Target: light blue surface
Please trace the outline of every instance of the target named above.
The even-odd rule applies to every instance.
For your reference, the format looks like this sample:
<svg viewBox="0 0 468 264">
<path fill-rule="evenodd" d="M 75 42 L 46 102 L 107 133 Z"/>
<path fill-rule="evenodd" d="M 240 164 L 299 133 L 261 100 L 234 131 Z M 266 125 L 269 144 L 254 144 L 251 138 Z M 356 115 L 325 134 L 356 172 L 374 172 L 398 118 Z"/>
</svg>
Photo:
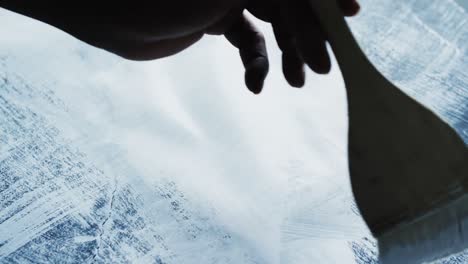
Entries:
<svg viewBox="0 0 468 264">
<path fill-rule="evenodd" d="M 258 97 L 250 95 L 243 86 L 241 65 L 235 50 L 227 46 L 223 39 L 211 37 L 176 57 L 149 63 L 129 62 L 85 45 L 50 27 L 0 9 L 0 212 L 0 263 L 274 263 L 291 264 L 314 263 L 377 263 L 375 243 L 359 217 L 347 182 L 346 145 L 346 119 L 344 89 L 336 64 L 330 76 L 319 77 L 309 73 L 307 87 L 302 91 L 290 90 L 281 78 L 279 57 L 272 36 L 268 34 L 273 67 L 264 94 Z M 468 18 L 465 0 L 429 1 L 360 0 L 364 9 L 359 17 L 350 20 L 351 26 L 366 53 L 378 68 L 393 82 L 442 116 L 468 141 Z M 468 253 L 450 258 L 440 263 L 468 263 Z"/>
</svg>

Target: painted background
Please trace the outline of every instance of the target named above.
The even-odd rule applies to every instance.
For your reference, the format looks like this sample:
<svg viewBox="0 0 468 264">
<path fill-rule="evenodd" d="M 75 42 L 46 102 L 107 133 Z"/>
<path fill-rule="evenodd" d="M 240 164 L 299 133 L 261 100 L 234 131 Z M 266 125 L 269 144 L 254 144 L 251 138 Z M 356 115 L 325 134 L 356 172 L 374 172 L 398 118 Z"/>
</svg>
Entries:
<svg viewBox="0 0 468 264">
<path fill-rule="evenodd" d="M 244 88 L 242 66 L 236 50 L 220 37 L 208 37 L 187 51 L 173 58 L 141 63 L 130 62 L 86 45 L 51 27 L 0 9 L 0 263 L 220 263 L 253 264 L 272 263 L 291 264 L 314 263 L 377 263 L 375 243 L 359 216 L 349 188 L 346 155 L 346 101 L 342 79 L 335 63 L 329 76 L 318 76 L 309 72 L 307 86 L 301 90 L 290 89 L 281 77 L 280 58 L 269 27 L 262 24 L 267 34 L 272 66 L 263 95 L 254 96 Z M 348 20 L 362 47 L 377 67 L 403 90 L 441 115 L 468 141 L 468 21 L 467 0 L 426 1 L 360 0 L 363 8 L 361 16 Z M 467 253 L 440 262 L 445 263 L 468 263 Z"/>
</svg>

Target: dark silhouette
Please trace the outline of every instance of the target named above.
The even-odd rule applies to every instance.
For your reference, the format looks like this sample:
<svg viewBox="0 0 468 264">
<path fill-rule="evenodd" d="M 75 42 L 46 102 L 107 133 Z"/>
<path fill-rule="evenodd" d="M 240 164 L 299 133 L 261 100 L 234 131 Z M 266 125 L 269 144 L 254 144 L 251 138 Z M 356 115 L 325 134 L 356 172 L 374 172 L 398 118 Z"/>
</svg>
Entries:
<svg viewBox="0 0 468 264">
<path fill-rule="evenodd" d="M 302 87 L 305 81 L 304 62 L 317 73 L 327 73 L 330 69 L 330 63 L 325 44 L 326 37 L 322 32 L 310 7 L 307 0 L 224 0 L 160 1 L 156 0 L 148 1 L 102 2 L 98 4 L 94 1 L 34 1 L 2 0 L 0 6 L 10 10 L 42 21 L 58 28 L 83 41 L 131 60 L 151 60 L 173 55 L 187 48 L 202 38 L 203 34 L 223 34 L 232 44 L 238 48 L 245 67 L 245 79 L 247 87 L 254 93 L 261 93 L 264 80 L 268 72 L 269 64 L 263 36 L 243 14 L 243 10 L 247 10 L 257 17 L 273 25 L 278 44 L 283 53 L 283 71 L 286 79 L 293 87 Z M 358 13 L 359 7 L 355 0 L 339 0 L 343 14 L 350 16 Z"/>
<path fill-rule="evenodd" d="M 385 263 L 413 263 L 436 259 L 465 249 L 468 245 L 468 151 L 463 141 L 450 126 L 429 110 L 402 92 L 375 69 L 360 49 L 344 21 L 343 16 L 357 14 L 359 7 L 355 0 L 339 0 L 337 6 L 335 0 L 249 0 L 149 1 L 141 3 L 119 2 L 100 6 L 84 2 L 48 1 L 46 6 L 37 0 L 22 1 L 21 0 L 2 1 L 1 6 L 53 25 L 88 43 L 132 60 L 149 60 L 173 55 L 187 48 L 206 34 L 223 34 L 238 49 L 246 71 L 246 85 L 254 93 L 260 93 L 269 66 L 264 37 L 242 13 L 247 10 L 257 17 L 272 24 L 278 44 L 283 53 L 283 73 L 288 82 L 295 87 L 302 87 L 305 81 L 304 67 L 305 63 L 317 73 L 327 73 L 330 69 L 330 60 L 325 43 L 329 41 L 339 63 L 347 88 L 349 117 L 349 137 L 348 152 L 352 189 L 361 213 L 370 230 L 378 240 L 381 260 Z"/>
<path fill-rule="evenodd" d="M 420 263 L 433 260 L 460 252 L 468 247 L 468 149 L 461 138 L 449 125 L 428 109 L 404 93 L 387 79 L 373 66 L 359 47 L 334 1 L 310 0 L 336 57 L 345 81 L 348 101 L 349 128 L 348 135 L 348 151 L 350 175 L 353 193 L 362 216 L 374 236 L 378 239 L 380 259 L 382 263 Z"/>
</svg>

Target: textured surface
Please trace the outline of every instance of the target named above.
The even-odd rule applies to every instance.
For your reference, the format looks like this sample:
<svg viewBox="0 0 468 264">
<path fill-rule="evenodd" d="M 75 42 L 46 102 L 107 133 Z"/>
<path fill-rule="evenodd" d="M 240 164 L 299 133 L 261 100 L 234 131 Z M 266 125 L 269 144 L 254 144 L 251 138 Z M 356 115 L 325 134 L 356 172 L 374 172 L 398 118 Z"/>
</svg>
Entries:
<svg viewBox="0 0 468 264">
<path fill-rule="evenodd" d="M 377 263 L 376 246 L 363 224 L 353 203 L 347 180 L 346 147 L 346 120 L 344 90 L 336 67 L 330 77 L 318 77 L 310 74 L 308 87 L 300 91 L 288 90 L 279 73 L 279 57 L 269 34 L 273 67 L 264 95 L 254 98 L 243 89 L 240 63 L 234 50 L 227 47 L 221 38 L 210 38 L 177 57 L 150 63 L 131 63 L 87 46 L 49 27 L 0 10 L 1 32 L 0 51 L 0 263 L 307 263 Z M 351 21 L 351 26 L 365 51 L 380 70 L 400 87 L 441 115 L 468 141 L 468 15 L 460 1 L 378 1 L 362 0 L 363 11 L 360 17 Z M 468 263 L 468 253 L 439 261 L 445 263 Z"/>
</svg>

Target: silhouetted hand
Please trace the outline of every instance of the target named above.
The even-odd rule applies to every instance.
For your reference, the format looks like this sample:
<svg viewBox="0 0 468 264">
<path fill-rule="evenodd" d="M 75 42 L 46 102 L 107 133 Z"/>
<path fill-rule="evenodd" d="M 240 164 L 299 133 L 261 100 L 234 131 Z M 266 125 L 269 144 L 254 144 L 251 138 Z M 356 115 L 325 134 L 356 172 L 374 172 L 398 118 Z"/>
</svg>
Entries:
<svg viewBox="0 0 468 264">
<path fill-rule="evenodd" d="M 187 48 L 202 38 L 203 34 L 223 34 L 233 45 L 237 47 L 246 70 L 245 79 L 247 87 L 254 93 L 259 93 L 262 89 L 264 80 L 268 72 L 269 64 L 263 35 L 255 27 L 242 13 L 246 8 L 256 16 L 272 24 L 280 47 L 283 52 L 283 70 L 286 78 L 292 86 L 301 87 L 304 83 L 304 61 L 316 72 L 323 73 L 329 71 L 330 63 L 325 47 L 325 39 L 314 19 L 314 14 L 306 8 L 308 0 L 175 0 L 163 1 L 159 0 L 145 1 L 115 1 L 96 4 L 84 1 L 32 1 L 2 0 L 0 6 L 45 22 L 63 30 L 83 41 L 131 60 L 151 60 L 173 55 Z M 353 0 L 341 0 L 344 13 L 350 15 L 356 13 L 358 8 Z"/>
<path fill-rule="evenodd" d="M 294 87 L 303 87 L 305 80 L 304 64 L 306 64 L 315 72 L 321 74 L 329 73 L 331 66 L 330 58 L 325 45 L 327 38 L 323 32 L 309 3 L 310 0 L 258 0 L 256 1 L 251 1 L 248 9 L 257 17 L 272 24 L 276 39 L 279 46 L 282 51 L 282 64 L 284 76 L 290 85 Z M 337 1 L 341 8 L 344 16 L 353 16 L 357 14 L 360 7 L 356 0 L 320 0 L 323 1 Z"/>
</svg>

